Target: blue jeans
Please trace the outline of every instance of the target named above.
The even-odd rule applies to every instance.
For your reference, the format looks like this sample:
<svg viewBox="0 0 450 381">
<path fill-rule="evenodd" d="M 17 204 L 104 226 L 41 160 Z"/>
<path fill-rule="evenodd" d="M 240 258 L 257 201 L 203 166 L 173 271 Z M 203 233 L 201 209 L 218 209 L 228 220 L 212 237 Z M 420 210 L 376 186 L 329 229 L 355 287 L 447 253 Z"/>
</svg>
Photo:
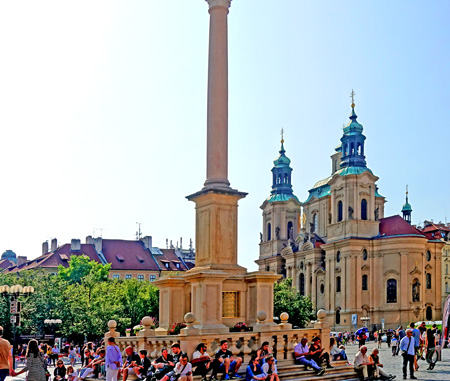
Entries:
<svg viewBox="0 0 450 381">
<path fill-rule="evenodd" d="M 301 365 L 310 366 L 314 369 L 320 371 L 322 368 L 318 366 L 316 362 L 313 360 L 308 360 L 304 356 L 297 358 L 297 360 Z"/>
<path fill-rule="evenodd" d="M 9 369 L 0 369 L 0 381 L 4 381 L 5 379 L 9 374 Z"/>
<path fill-rule="evenodd" d="M 223 363 L 219 363 L 221 364 L 215 369 L 214 374 L 225 372 L 225 366 Z M 236 360 L 232 360 L 234 361 L 230 362 L 229 371 L 229 373 L 233 373 L 235 369 L 236 365 Z"/>
</svg>

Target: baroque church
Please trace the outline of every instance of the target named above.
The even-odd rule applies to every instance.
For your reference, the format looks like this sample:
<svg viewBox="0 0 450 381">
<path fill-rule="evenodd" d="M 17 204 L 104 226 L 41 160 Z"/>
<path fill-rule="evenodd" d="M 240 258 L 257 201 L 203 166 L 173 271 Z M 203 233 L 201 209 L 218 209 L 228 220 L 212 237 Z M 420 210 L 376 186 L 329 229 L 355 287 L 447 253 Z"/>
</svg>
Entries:
<svg viewBox="0 0 450 381">
<path fill-rule="evenodd" d="M 357 120 L 354 103 L 352 103 L 349 123 L 344 127 L 340 143 L 331 157 L 332 170 L 330 176 L 317 182 L 310 190 L 306 201 L 300 202 L 293 192 L 291 180 L 291 161 L 286 155 L 283 138 L 278 158 L 274 162 L 272 192 L 261 206 L 263 219 L 259 258 L 256 262 L 261 270 L 271 271 L 293 279 L 293 285 L 301 294 L 310 296 L 315 308 L 327 310 L 327 319 L 334 331 L 351 330 L 365 324 L 371 329 L 394 328 L 420 320 L 440 320 L 442 315 L 441 258 L 444 242 L 411 225 L 412 209 L 406 193 L 406 202 L 402 209 L 402 215 L 384 216 L 385 197 L 380 194 L 377 185 L 378 178 L 367 165 L 365 157 L 363 127 Z"/>
</svg>

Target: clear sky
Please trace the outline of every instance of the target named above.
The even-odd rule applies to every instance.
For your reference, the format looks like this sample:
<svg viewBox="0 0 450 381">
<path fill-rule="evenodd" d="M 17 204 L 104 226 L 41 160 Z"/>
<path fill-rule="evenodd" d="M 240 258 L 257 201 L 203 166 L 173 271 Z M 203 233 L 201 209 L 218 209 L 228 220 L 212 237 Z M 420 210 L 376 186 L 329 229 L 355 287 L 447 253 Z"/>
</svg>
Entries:
<svg viewBox="0 0 450 381">
<path fill-rule="evenodd" d="M 195 208 L 184 197 L 201 189 L 206 176 L 206 90 L 209 17 L 205 0 L 53 1 L 0 1 L 0 181 L 0 252 L 9 249 L 33 259 L 41 253 L 41 242 L 56 237 L 61 244 L 102 231 L 104 238 L 133 239 L 140 221 L 144 235 L 152 235 L 154 244 L 164 248 L 166 237 L 176 243 L 182 236 L 184 248 L 195 234 Z M 285 147 L 292 162 L 294 192 L 303 202 L 313 184 L 331 173 L 331 155 L 338 143 L 350 112 L 350 92 L 354 88 L 358 121 L 364 125 L 367 164 L 378 177 L 379 192 L 387 198 L 386 216 L 400 213 L 408 183 L 415 225 L 425 219 L 450 220 L 448 161 L 450 114 L 450 40 L 450 1 L 384 1 L 233 0 L 229 16 L 229 177 L 232 187 L 249 193 L 239 206 L 239 263 L 254 271 L 262 222 L 260 206 L 270 192 L 272 162 L 278 155 L 281 127 L 285 129 Z"/>
</svg>

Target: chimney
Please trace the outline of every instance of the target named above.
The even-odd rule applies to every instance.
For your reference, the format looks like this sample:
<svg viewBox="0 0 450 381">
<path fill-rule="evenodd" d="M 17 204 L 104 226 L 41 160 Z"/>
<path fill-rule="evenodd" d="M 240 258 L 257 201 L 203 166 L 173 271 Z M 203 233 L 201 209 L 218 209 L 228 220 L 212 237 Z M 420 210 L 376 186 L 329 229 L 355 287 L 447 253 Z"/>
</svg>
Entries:
<svg viewBox="0 0 450 381">
<path fill-rule="evenodd" d="M 53 238 L 51 242 L 51 251 L 53 252 L 57 250 L 57 239 L 55 238 Z"/>
<path fill-rule="evenodd" d="M 86 244 L 90 244 L 93 245 L 94 243 L 93 237 L 89 235 L 89 236 L 86 237 L 86 241 L 85 242 Z"/>
<path fill-rule="evenodd" d="M 80 251 L 81 249 L 81 244 L 80 239 L 72 239 L 71 242 L 71 251 Z"/>
<path fill-rule="evenodd" d="M 180 237 L 180 250 L 182 250 L 182 237 Z"/>
<path fill-rule="evenodd" d="M 146 236 L 141 239 L 141 240 L 143 243 L 146 249 L 151 249 L 152 245 L 152 236 Z"/>
<path fill-rule="evenodd" d="M 100 237 L 92 239 L 92 244 L 93 244 L 95 249 L 97 253 L 101 253 L 102 251 L 102 239 L 103 238 Z"/>
<path fill-rule="evenodd" d="M 17 266 L 19 266 L 23 264 L 28 261 L 26 256 L 18 256 L 17 261 Z"/>
<path fill-rule="evenodd" d="M 42 245 L 42 255 L 44 255 L 48 253 L 48 249 L 49 245 L 48 246 L 48 241 L 45 241 Z"/>
</svg>

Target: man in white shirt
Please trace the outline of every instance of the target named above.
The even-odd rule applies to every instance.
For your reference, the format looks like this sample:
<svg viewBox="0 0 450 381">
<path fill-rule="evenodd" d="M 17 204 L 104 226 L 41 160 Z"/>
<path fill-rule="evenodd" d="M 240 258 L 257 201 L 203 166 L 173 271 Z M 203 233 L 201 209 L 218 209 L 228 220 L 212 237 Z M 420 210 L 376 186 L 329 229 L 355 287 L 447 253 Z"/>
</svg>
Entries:
<svg viewBox="0 0 450 381">
<path fill-rule="evenodd" d="M 297 363 L 304 365 L 307 367 L 309 366 L 313 368 L 316 372 L 318 376 L 321 376 L 326 371 L 319 366 L 317 364 L 314 360 L 308 358 L 310 355 L 309 347 L 307 344 L 307 338 L 303 337 L 305 338 L 302 338 L 300 343 L 299 343 L 295 346 L 294 351 L 295 358 Z"/>
<path fill-rule="evenodd" d="M 354 368 L 358 373 L 362 373 L 365 380 L 369 379 L 368 371 L 368 367 L 369 365 L 373 365 L 374 363 L 370 361 L 367 355 L 367 348 L 365 345 L 361 346 L 359 351 L 355 356 L 354 364 Z"/>
<path fill-rule="evenodd" d="M 180 358 L 180 361 L 175 365 L 174 372 L 175 376 L 179 376 L 178 380 L 181 381 L 191 381 L 193 380 L 192 373 L 192 366 L 188 361 L 187 355 L 186 354 L 182 354 Z"/>
</svg>

